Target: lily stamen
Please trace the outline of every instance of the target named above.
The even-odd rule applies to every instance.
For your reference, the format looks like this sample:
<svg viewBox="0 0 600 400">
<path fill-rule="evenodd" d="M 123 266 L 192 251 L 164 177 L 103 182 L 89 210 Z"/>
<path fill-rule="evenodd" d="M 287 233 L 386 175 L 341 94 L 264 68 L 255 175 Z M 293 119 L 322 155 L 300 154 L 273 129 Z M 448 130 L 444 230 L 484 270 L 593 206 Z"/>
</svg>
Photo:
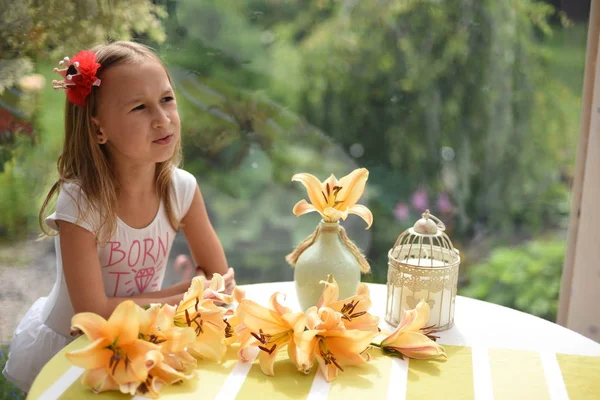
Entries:
<svg viewBox="0 0 600 400">
<path fill-rule="evenodd" d="M 167 341 L 165 340 L 167 339 L 162 339 L 155 335 L 154 334 L 146 335 L 142 333 L 139 333 L 137 338 L 151 343 L 158 344 L 160 344 Z"/>
<path fill-rule="evenodd" d="M 265 335 L 262 330 L 263 329 L 259 329 L 259 334 L 257 335 L 256 333 L 252 332 L 251 333 L 252 336 L 256 338 L 259 342 L 266 345 L 267 343 L 266 337 L 267 338 L 271 335 Z"/>
<path fill-rule="evenodd" d="M 148 374 L 147 379 L 140 385 L 138 389 L 141 393 L 141 394 L 145 394 L 149 392 L 149 389 L 148 389 L 151 385 L 152 375 L 150 374 Z"/>
<path fill-rule="evenodd" d="M 286 344 L 285 338 L 290 336 L 288 331 L 280 333 L 273 335 L 263 333 L 262 329 L 259 329 L 259 334 L 252 332 L 250 334 L 264 346 L 256 346 L 261 350 L 266 352 L 271 355 L 277 348 L 277 342 Z M 273 343 L 273 346 L 269 349 L 267 346 Z M 282 343 L 281 339 L 284 339 Z"/>
<path fill-rule="evenodd" d="M 234 332 L 232 327 L 226 319 L 223 319 L 224 323 L 226 324 L 225 331 L 225 338 L 229 338 L 232 337 Z"/>
<path fill-rule="evenodd" d="M 203 321 L 201 318 L 201 314 L 197 313 L 194 318 L 190 318 L 190 316 L 188 311 L 186 308 L 185 313 L 186 322 L 187 326 L 191 327 L 193 322 L 196 325 L 195 330 L 197 336 L 203 333 Z M 195 304 L 196 311 L 198 311 L 198 303 Z M 200 320 L 200 322 L 197 321 Z"/>
<path fill-rule="evenodd" d="M 366 311 L 362 311 L 362 312 L 355 313 L 350 315 L 344 315 L 340 318 L 348 320 L 350 322 L 352 322 L 352 318 L 357 318 L 361 316 L 366 314 L 367 313 Z"/>
<path fill-rule="evenodd" d="M 422 333 L 424 334 L 430 339 L 434 341 L 435 341 L 441 337 L 433 335 L 431 334 L 436 333 L 439 331 L 432 329 L 435 325 L 431 325 L 426 327 L 421 328 Z"/>
<path fill-rule="evenodd" d="M 352 313 L 357 305 L 358 305 L 359 301 L 358 300 L 355 304 L 353 299 L 350 303 L 345 303 L 341 310 L 341 313 L 344 314 L 348 314 Z"/>
<path fill-rule="evenodd" d="M 114 352 L 109 361 L 109 368 L 112 368 L 112 374 L 114 375 L 117 367 L 120 362 L 124 361 L 125 366 L 125 370 L 127 370 L 130 361 L 128 356 L 122 349 L 117 346 L 113 344 L 106 348 Z"/>
<path fill-rule="evenodd" d="M 269 349 L 263 346 L 258 346 L 259 349 L 268 353 L 268 354 L 272 354 L 274 350 L 278 347 L 276 346 L 278 345 L 274 344 L 271 349 Z"/>
<path fill-rule="evenodd" d="M 342 186 L 333 186 L 333 188 L 330 187 L 329 183 L 326 183 L 326 194 L 325 191 L 321 191 L 323 197 L 326 204 L 335 208 L 340 204 L 344 202 L 344 200 L 337 200 L 337 196 L 339 192 L 342 188 Z"/>
<path fill-rule="evenodd" d="M 346 319 L 351 323 L 353 318 L 357 318 L 367 313 L 366 311 L 356 312 L 358 313 L 353 313 L 354 310 L 359 303 L 360 301 L 359 299 L 355 304 L 353 299 L 350 303 L 345 303 L 340 312 L 342 313 L 342 319 Z"/>
<path fill-rule="evenodd" d="M 319 339 L 319 350 L 320 354 L 324 361 L 326 365 L 332 364 L 336 366 L 339 370 L 343 372 L 344 371 L 342 367 L 338 364 L 333 354 L 327 347 L 322 338 L 320 341 Z"/>
</svg>

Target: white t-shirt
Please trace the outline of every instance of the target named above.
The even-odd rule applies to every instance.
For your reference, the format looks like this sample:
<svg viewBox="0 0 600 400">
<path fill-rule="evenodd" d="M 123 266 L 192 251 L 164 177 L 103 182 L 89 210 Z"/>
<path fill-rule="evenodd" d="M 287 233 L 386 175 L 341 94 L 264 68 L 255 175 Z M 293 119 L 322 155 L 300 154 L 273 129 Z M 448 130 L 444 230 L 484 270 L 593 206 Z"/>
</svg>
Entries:
<svg viewBox="0 0 600 400">
<path fill-rule="evenodd" d="M 97 248 L 106 296 L 111 297 L 126 297 L 160 290 L 164 278 L 171 247 L 176 234 L 168 220 L 162 200 L 158 211 L 153 221 L 145 228 L 137 229 L 129 226 L 118 218 L 115 235 L 106 243 L 98 244 Z M 65 336 L 69 335 L 73 311 L 63 274 L 60 244 L 60 233 L 55 239 L 57 266 L 57 279 L 42 312 L 42 317 L 48 327 Z M 90 210 L 84 219 L 80 220 L 78 204 L 85 205 L 85 198 L 77 184 L 71 183 L 63 185 L 56 202 L 56 211 L 45 220 L 48 226 L 58 231 L 57 220 L 64 220 L 78 225 L 94 233 L 99 225 L 99 215 Z M 177 220 L 181 221 L 188 211 L 193 199 L 197 184 L 194 176 L 182 169 L 174 169 L 172 176 L 172 206 Z"/>
</svg>

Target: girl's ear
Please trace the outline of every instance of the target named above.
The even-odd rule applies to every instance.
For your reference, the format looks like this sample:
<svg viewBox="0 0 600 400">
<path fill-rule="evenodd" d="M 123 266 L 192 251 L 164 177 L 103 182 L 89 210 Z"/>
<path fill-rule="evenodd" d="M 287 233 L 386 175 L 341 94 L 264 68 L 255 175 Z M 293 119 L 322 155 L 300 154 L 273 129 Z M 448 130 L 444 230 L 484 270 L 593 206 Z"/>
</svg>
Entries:
<svg viewBox="0 0 600 400">
<path fill-rule="evenodd" d="M 96 142 L 100 144 L 104 144 L 107 142 L 108 138 L 104 134 L 100 125 L 100 123 L 97 117 L 92 117 L 92 121 L 94 125 L 95 129 L 96 138 Z"/>
</svg>

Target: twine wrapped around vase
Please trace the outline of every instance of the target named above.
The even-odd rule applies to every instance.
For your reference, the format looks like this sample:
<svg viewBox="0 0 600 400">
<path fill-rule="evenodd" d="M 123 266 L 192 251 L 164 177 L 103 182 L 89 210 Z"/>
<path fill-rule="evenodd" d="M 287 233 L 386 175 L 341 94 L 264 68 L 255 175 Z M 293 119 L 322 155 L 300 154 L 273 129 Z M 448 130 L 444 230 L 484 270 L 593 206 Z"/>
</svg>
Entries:
<svg viewBox="0 0 600 400">
<path fill-rule="evenodd" d="M 316 241 L 322 231 L 338 231 L 342 243 L 347 246 L 347 247 L 360 264 L 361 273 L 370 273 L 370 266 L 364 254 L 348 236 L 345 230 L 340 224 L 335 227 L 323 227 L 322 224 L 318 224 L 314 232 L 304 239 L 291 253 L 286 256 L 286 261 L 293 267 L 295 266 L 301 254 Z"/>
</svg>

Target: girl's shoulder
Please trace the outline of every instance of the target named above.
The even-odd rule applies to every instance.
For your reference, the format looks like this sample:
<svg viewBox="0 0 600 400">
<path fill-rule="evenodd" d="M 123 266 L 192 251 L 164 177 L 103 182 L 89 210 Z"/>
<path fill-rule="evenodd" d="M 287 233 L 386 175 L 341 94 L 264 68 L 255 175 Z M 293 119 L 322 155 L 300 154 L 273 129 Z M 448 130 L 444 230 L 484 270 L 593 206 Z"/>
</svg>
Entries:
<svg viewBox="0 0 600 400">
<path fill-rule="evenodd" d="M 180 168 L 173 168 L 172 177 L 172 181 L 176 189 L 177 188 L 188 187 L 192 187 L 195 189 L 197 182 L 195 176 L 189 172 Z"/>
<path fill-rule="evenodd" d="M 172 196 L 176 207 L 178 220 L 181 220 L 187 213 L 190 207 L 194 197 L 197 185 L 196 177 L 189 172 L 179 168 L 174 168 L 172 174 L 171 180 L 172 179 L 173 194 Z"/>
<path fill-rule="evenodd" d="M 62 220 L 76 224 L 94 233 L 98 227 L 99 215 L 91 208 L 86 196 L 79 183 L 75 181 L 66 181 L 61 186 L 56 201 L 55 212 L 45 219 L 46 224 L 55 231 L 58 231 L 57 220 Z"/>
</svg>

